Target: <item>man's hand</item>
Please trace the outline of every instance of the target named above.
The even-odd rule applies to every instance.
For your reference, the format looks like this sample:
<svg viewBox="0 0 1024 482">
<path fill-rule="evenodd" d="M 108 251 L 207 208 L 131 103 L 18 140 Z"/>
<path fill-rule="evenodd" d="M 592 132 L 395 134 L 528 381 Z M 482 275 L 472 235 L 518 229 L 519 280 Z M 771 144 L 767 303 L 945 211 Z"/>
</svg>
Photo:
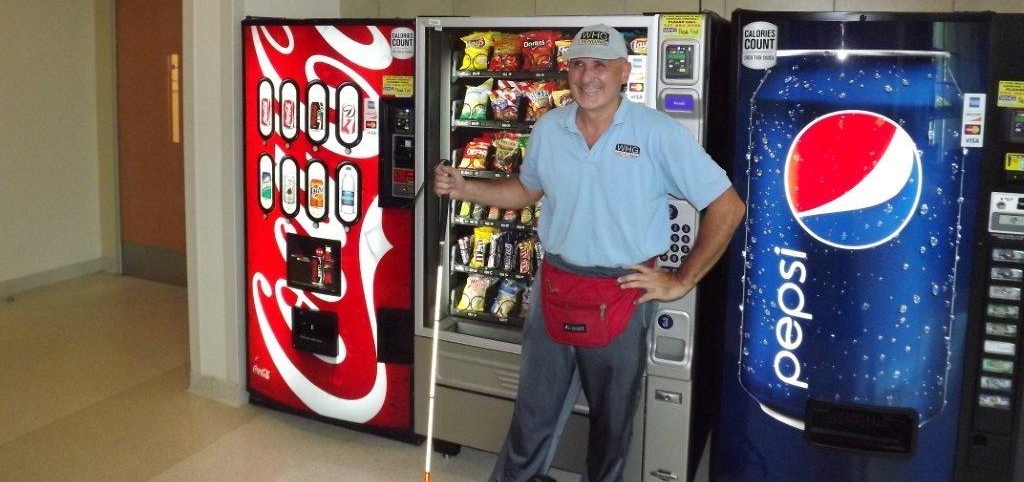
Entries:
<svg viewBox="0 0 1024 482">
<path fill-rule="evenodd" d="M 449 196 L 455 199 L 463 199 L 465 195 L 466 181 L 458 169 L 439 162 L 434 171 L 434 181 L 433 186 L 435 194 L 439 196 Z"/>
<path fill-rule="evenodd" d="M 636 302 L 637 305 L 651 300 L 670 301 L 683 297 L 694 288 L 692 284 L 688 286 L 679 278 L 675 274 L 642 264 L 629 267 L 637 272 L 618 277 L 617 281 L 622 288 L 638 288 L 646 291 Z"/>
</svg>

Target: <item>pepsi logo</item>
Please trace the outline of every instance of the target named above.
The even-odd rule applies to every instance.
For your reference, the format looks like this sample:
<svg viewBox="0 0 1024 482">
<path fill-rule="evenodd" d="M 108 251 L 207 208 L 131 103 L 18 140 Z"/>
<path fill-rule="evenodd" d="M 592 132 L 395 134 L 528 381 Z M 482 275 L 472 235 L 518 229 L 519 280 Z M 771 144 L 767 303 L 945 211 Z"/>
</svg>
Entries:
<svg viewBox="0 0 1024 482">
<path fill-rule="evenodd" d="M 815 119 L 802 129 L 792 143 L 786 161 L 784 178 L 787 201 L 794 217 L 808 235 L 830 246 L 845 249 L 865 249 L 880 245 L 896 237 L 912 218 L 920 199 L 922 179 L 921 160 L 914 141 L 906 131 L 891 119 L 873 112 L 849 110 L 830 113 Z"/>
</svg>

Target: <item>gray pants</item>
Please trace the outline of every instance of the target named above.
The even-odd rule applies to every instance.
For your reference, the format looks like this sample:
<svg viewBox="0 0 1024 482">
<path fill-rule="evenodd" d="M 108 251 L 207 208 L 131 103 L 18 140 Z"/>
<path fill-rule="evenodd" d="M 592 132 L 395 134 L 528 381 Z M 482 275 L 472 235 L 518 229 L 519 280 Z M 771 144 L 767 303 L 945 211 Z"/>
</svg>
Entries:
<svg viewBox="0 0 1024 482">
<path fill-rule="evenodd" d="M 646 333 L 649 322 L 647 304 L 638 306 L 624 332 L 607 346 L 596 348 L 580 348 L 555 342 L 548 336 L 541 306 L 542 291 L 539 272 L 531 291 L 530 310 L 524 325 L 520 378 L 512 422 L 490 482 L 526 482 L 536 475 L 546 475 L 563 429 L 582 388 L 590 409 L 590 420 L 586 467 L 580 482 L 620 482 L 630 442 L 633 419 L 639 400 L 647 350 Z M 617 268 L 582 268 L 569 265 L 555 255 L 547 254 L 547 260 L 557 267 L 579 274 L 593 276 L 620 276 L 628 271 Z"/>
</svg>

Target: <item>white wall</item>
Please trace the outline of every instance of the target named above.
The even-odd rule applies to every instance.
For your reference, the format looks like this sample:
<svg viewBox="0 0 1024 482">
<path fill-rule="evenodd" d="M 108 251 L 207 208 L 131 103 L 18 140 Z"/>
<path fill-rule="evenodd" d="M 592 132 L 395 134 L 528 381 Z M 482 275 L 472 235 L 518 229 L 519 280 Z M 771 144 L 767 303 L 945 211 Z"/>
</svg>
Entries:
<svg viewBox="0 0 1024 482">
<path fill-rule="evenodd" d="M 0 228 L 2 243 L 0 251 L 0 295 L 6 295 L 54 281 L 104 269 L 117 269 L 112 257 L 104 258 L 101 230 L 100 151 L 104 154 L 105 166 L 111 166 L 110 138 L 99 139 L 102 133 L 111 134 L 112 126 L 99 124 L 99 120 L 111 121 L 109 97 L 98 96 L 98 66 L 109 61 L 109 52 L 96 52 L 97 30 L 111 27 L 95 23 L 97 9 L 94 2 L 66 2 L 58 0 L 5 1 L 0 21 L 0 65 L 3 69 L 0 85 L 0 167 Z"/>
<path fill-rule="evenodd" d="M 247 16 L 327 18 L 340 16 L 340 3 L 314 0 L 226 0 L 218 2 L 183 0 L 183 17 L 185 181 L 191 381 L 190 390 L 236 405 L 246 400 L 244 370 L 245 347 L 244 342 L 243 230 L 241 181 L 242 161 L 241 126 L 241 21 Z"/>
</svg>

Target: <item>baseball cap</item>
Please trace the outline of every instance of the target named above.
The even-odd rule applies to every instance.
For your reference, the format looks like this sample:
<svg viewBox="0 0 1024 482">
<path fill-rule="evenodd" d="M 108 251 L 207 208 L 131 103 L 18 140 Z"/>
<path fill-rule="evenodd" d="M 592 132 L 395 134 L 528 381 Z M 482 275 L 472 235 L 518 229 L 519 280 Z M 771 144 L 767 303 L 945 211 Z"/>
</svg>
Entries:
<svg viewBox="0 0 1024 482">
<path fill-rule="evenodd" d="M 584 57 L 603 59 L 627 58 L 627 50 L 624 38 L 618 30 L 603 24 L 597 24 L 582 28 L 574 37 L 571 45 L 565 50 L 565 58 L 569 60 Z"/>
</svg>

